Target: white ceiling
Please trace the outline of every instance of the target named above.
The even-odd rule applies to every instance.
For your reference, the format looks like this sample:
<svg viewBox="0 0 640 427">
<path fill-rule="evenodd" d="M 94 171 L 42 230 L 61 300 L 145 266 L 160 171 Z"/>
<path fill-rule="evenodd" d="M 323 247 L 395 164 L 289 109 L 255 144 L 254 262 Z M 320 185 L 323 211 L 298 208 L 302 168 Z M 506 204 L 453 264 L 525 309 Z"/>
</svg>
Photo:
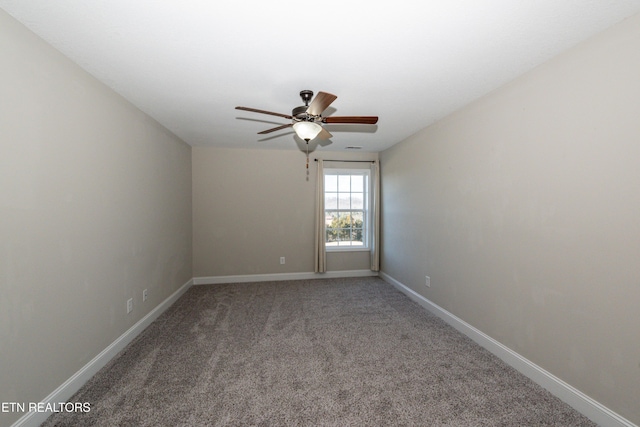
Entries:
<svg viewBox="0 0 640 427">
<path fill-rule="evenodd" d="M 348 146 L 362 146 L 364 151 L 381 151 L 583 40 L 640 11 L 640 0 L 397 0 L 392 2 L 353 0 L 311 2 L 244 0 L 0 0 L 2 8 L 81 66 L 193 146 L 220 146 L 254 148 L 299 149 L 291 129 L 264 136 L 255 133 L 288 122 L 278 117 L 235 110 L 238 105 L 289 114 L 293 107 L 301 105 L 299 90 L 327 91 L 338 96 L 327 112 L 334 115 L 379 115 L 378 125 L 325 125 L 334 135 L 324 149 L 341 150 Z"/>
</svg>

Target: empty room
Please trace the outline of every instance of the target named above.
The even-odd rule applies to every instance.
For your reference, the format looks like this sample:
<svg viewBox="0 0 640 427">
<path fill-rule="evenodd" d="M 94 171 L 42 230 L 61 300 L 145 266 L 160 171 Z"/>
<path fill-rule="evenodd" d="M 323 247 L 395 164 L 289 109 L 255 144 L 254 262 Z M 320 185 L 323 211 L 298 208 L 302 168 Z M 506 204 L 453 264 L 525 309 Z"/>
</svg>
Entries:
<svg viewBox="0 0 640 427">
<path fill-rule="evenodd" d="M 0 426 L 286 426 L 524 426 L 640 426 L 640 8 L 640 0 L 408 1 L 386 4 L 362 1 L 303 4 L 283 2 L 0 0 Z"/>
</svg>

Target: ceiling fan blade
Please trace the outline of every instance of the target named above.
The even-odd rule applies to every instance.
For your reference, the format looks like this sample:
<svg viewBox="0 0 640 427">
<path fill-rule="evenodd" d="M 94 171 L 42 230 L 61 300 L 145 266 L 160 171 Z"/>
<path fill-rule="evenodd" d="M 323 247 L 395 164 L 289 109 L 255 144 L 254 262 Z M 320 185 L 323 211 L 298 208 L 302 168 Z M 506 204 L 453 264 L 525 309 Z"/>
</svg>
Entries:
<svg viewBox="0 0 640 427">
<path fill-rule="evenodd" d="M 282 117 L 288 119 L 292 119 L 292 116 L 290 115 L 273 112 L 262 110 L 252 108 L 237 106 L 239 107 L 235 107 L 235 109 L 253 112 L 271 115 Z"/>
<path fill-rule="evenodd" d="M 325 140 L 331 138 L 333 135 L 324 128 L 322 128 L 322 129 L 318 135 L 316 136 L 319 138 Z"/>
<path fill-rule="evenodd" d="M 293 124 L 285 124 L 287 125 L 283 125 L 273 128 L 259 132 L 257 133 L 260 134 L 265 134 L 280 130 L 293 126 Z"/>
<path fill-rule="evenodd" d="M 338 97 L 332 94 L 324 92 L 319 92 L 311 102 L 307 109 L 308 114 L 316 116 L 320 114 Z"/>
<path fill-rule="evenodd" d="M 338 116 L 334 117 L 326 117 L 322 119 L 322 122 L 327 124 L 336 123 L 361 124 L 376 124 L 378 120 L 378 116 Z"/>
</svg>

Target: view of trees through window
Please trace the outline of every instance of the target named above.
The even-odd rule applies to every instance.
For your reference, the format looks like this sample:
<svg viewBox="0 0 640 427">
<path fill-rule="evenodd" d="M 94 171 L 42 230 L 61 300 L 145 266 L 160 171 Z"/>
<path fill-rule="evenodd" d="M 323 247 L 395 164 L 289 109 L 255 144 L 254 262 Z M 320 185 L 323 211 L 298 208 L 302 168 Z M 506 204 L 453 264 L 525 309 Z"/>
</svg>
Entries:
<svg viewBox="0 0 640 427">
<path fill-rule="evenodd" d="M 341 172 L 329 171 L 325 172 L 325 223 L 326 247 L 363 247 L 367 245 L 366 239 L 368 184 L 368 170 L 354 170 Z"/>
<path fill-rule="evenodd" d="M 333 216 L 331 218 L 331 223 L 326 226 L 326 244 L 335 246 L 340 245 L 363 245 L 363 220 L 360 218 L 354 218 L 348 214 Z"/>
</svg>

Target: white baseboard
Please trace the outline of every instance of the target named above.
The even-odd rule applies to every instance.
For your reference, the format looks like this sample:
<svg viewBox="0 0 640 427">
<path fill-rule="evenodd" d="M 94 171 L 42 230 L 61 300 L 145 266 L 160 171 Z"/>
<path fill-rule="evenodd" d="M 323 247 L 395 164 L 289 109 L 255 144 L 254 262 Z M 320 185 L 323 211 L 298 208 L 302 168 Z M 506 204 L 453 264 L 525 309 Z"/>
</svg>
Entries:
<svg viewBox="0 0 640 427">
<path fill-rule="evenodd" d="M 379 276 L 429 311 L 436 315 L 517 370 L 590 419 L 599 425 L 605 427 L 638 427 L 638 426 L 591 398 L 557 377 L 502 344 L 424 297 L 385 273 L 381 271 Z"/>
<path fill-rule="evenodd" d="M 195 285 L 205 285 L 231 283 L 239 283 L 273 281 L 302 280 L 329 278 L 364 277 L 378 276 L 378 272 L 367 270 L 349 270 L 347 271 L 331 271 L 323 273 L 304 272 L 294 273 L 261 274 L 249 275 L 240 275 L 220 276 L 198 277 L 193 279 Z"/>
<path fill-rule="evenodd" d="M 45 404 L 51 403 L 54 407 L 57 402 L 65 402 L 71 397 L 94 375 L 102 368 L 128 344 L 175 302 L 193 285 L 193 279 L 191 279 L 129 329 L 66 381 L 50 394 L 41 402 Z M 43 412 L 28 412 L 13 424 L 12 427 L 37 427 L 47 419 L 53 413 Z"/>
</svg>

